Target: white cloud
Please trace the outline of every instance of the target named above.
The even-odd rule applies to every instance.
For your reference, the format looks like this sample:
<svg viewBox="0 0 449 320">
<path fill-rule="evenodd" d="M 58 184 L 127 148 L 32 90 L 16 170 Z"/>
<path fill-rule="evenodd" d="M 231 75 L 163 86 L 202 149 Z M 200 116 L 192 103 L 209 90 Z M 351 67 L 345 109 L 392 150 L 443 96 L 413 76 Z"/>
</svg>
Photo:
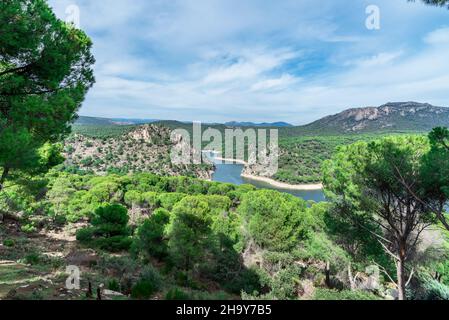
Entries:
<svg viewBox="0 0 449 320">
<path fill-rule="evenodd" d="M 266 50 L 255 49 L 251 50 L 246 50 L 239 56 L 235 59 L 236 61 L 230 64 L 216 68 L 212 68 L 208 73 L 204 79 L 204 83 L 208 84 L 229 82 L 234 81 L 238 81 L 244 79 L 251 79 L 281 66 L 288 61 L 298 56 L 298 54 L 287 49 L 274 51 Z"/>
<path fill-rule="evenodd" d="M 382 29 L 377 32 L 366 30 L 364 23 L 367 0 L 351 2 L 351 10 L 347 11 L 348 1 L 323 0 L 319 2 L 302 0 L 269 1 L 249 0 L 181 0 L 175 1 L 153 0 L 105 0 L 101 1 L 77 0 L 81 10 L 81 26 L 94 39 L 94 53 L 97 59 L 96 72 L 97 83 L 90 92 L 80 113 L 88 115 L 119 117 L 142 117 L 187 120 L 217 121 L 234 120 L 268 121 L 283 120 L 295 123 L 305 123 L 349 107 L 376 105 L 395 100 L 417 100 L 448 106 L 449 80 L 449 61 L 446 50 L 441 50 L 441 45 L 449 44 L 449 27 L 441 27 L 449 17 L 449 11 L 401 1 L 378 0 L 382 15 Z M 64 17 L 65 8 L 74 0 L 49 0 L 60 17 Z"/>
<path fill-rule="evenodd" d="M 266 90 L 273 89 L 280 89 L 288 87 L 288 86 L 293 84 L 299 80 L 299 79 L 291 75 L 287 74 L 283 74 L 281 77 L 277 78 L 268 79 L 260 81 L 251 86 L 251 90 L 254 91 Z"/>
<path fill-rule="evenodd" d="M 368 68 L 381 66 L 386 65 L 392 62 L 398 58 L 403 55 L 403 51 L 399 51 L 395 52 L 382 52 L 368 58 L 362 59 L 357 60 L 348 62 L 347 65 L 355 65 L 364 68 Z"/>
<path fill-rule="evenodd" d="M 449 42 L 449 27 L 445 27 L 433 31 L 426 36 L 424 40 L 427 43 L 435 45 L 444 44 L 448 44 Z"/>
</svg>

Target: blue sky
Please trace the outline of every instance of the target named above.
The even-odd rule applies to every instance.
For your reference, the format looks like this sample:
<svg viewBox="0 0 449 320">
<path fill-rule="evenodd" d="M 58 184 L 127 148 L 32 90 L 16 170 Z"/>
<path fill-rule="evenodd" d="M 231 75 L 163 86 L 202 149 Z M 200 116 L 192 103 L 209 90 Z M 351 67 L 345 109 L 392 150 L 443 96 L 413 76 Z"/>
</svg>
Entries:
<svg viewBox="0 0 449 320">
<path fill-rule="evenodd" d="M 208 122 L 243 121 L 285 121 L 296 124 L 303 124 L 352 107 L 377 106 L 390 101 L 412 101 L 427 102 L 441 106 L 449 106 L 449 10 L 401 0 L 270 0 L 49 0 L 50 4 L 61 18 L 65 19 L 67 6 L 75 4 L 80 8 L 80 25 L 94 40 L 96 84 L 89 94 L 79 114 L 92 116 L 188 120 Z M 368 30 L 364 24 L 368 16 L 365 11 L 368 5 L 377 5 L 380 10 L 380 30 Z"/>
</svg>

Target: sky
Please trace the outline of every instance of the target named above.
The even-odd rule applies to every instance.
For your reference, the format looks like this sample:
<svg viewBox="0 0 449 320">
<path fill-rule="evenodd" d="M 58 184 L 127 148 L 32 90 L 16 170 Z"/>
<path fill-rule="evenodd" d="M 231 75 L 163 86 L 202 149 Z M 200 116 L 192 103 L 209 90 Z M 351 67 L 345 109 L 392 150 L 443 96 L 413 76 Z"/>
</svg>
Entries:
<svg viewBox="0 0 449 320">
<path fill-rule="evenodd" d="M 96 83 L 89 93 L 79 113 L 87 116 L 125 118 L 137 118 L 211 122 L 242 121 L 268 122 L 283 121 L 299 125 L 351 108 L 381 105 L 388 102 L 407 101 L 427 102 L 439 106 L 449 106 L 449 10 L 400 0 L 138 0 L 48 0 L 59 18 L 69 20 L 77 16 L 75 8 L 79 8 L 79 25 L 92 38 L 94 45 Z M 371 9 L 374 4 L 379 10 L 379 28 L 368 28 L 366 22 L 374 22 Z"/>
</svg>

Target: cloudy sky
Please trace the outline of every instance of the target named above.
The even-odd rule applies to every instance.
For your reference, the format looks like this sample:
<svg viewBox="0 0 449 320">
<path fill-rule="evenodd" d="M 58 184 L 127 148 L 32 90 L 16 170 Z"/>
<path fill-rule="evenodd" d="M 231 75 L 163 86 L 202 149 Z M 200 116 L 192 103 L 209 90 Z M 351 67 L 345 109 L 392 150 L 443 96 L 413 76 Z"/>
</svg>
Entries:
<svg viewBox="0 0 449 320">
<path fill-rule="evenodd" d="M 80 12 L 80 25 L 94 41 L 94 51 L 97 61 L 95 68 L 97 83 L 88 96 L 79 114 L 91 116 L 188 120 L 209 122 L 240 121 L 285 121 L 296 124 L 303 124 L 351 107 L 376 106 L 391 101 L 419 101 L 449 107 L 449 10 L 401 0 L 126 0 L 49 0 L 50 4 L 61 19 L 73 16 L 70 5 L 78 5 Z M 366 27 L 366 7 L 376 4 L 380 11 L 380 30 L 371 30 Z"/>
</svg>

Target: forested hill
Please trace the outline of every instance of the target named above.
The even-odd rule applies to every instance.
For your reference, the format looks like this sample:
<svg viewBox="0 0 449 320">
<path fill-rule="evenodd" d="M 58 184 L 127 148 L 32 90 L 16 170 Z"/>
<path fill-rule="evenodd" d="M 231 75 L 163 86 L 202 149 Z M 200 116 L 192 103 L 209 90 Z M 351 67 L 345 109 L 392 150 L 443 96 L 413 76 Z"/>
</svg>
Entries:
<svg viewBox="0 0 449 320">
<path fill-rule="evenodd" d="M 318 134 L 322 133 L 331 134 L 366 133 L 421 131 L 430 131 L 432 128 L 440 126 L 449 126 L 449 108 L 434 106 L 426 103 L 408 102 L 397 102 L 385 104 L 379 107 L 370 107 L 349 109 L 335 115 L 331 115 L 304 126 L 286 129 L 284 132 L 291 136 L 305 134 Z"/>
<path fill-rule="evenodd" d="M 80 125 L 99 126 L 122 125 L 136 125 L 153 123 L 158 120 L 150 119 L 137 119 L 115 118 L 92 117 L 85 116 L 79 116 L 74 125 Z"/>
<path fill-rule="evenodd" d="M 174 143 L 170 139 L 171 129 L 149 124 L 135 127 L 131 126 L 115 126 L 121 130 L 113 131 L 110 126 L 86 126 L 90 131 L 74 130 L 75 131 L 65 142 L 64 155 L 66 159 L 65 164 L 67 170 L 74 173 L 87 172 L 98 174 L 113 173 L 146 172 L 163 175 L 179 175 L 210 179 L 213 167 L 209 164 L 199 165 L 176 165 L 171 162 L 170 153 Z"/>
</svg>

